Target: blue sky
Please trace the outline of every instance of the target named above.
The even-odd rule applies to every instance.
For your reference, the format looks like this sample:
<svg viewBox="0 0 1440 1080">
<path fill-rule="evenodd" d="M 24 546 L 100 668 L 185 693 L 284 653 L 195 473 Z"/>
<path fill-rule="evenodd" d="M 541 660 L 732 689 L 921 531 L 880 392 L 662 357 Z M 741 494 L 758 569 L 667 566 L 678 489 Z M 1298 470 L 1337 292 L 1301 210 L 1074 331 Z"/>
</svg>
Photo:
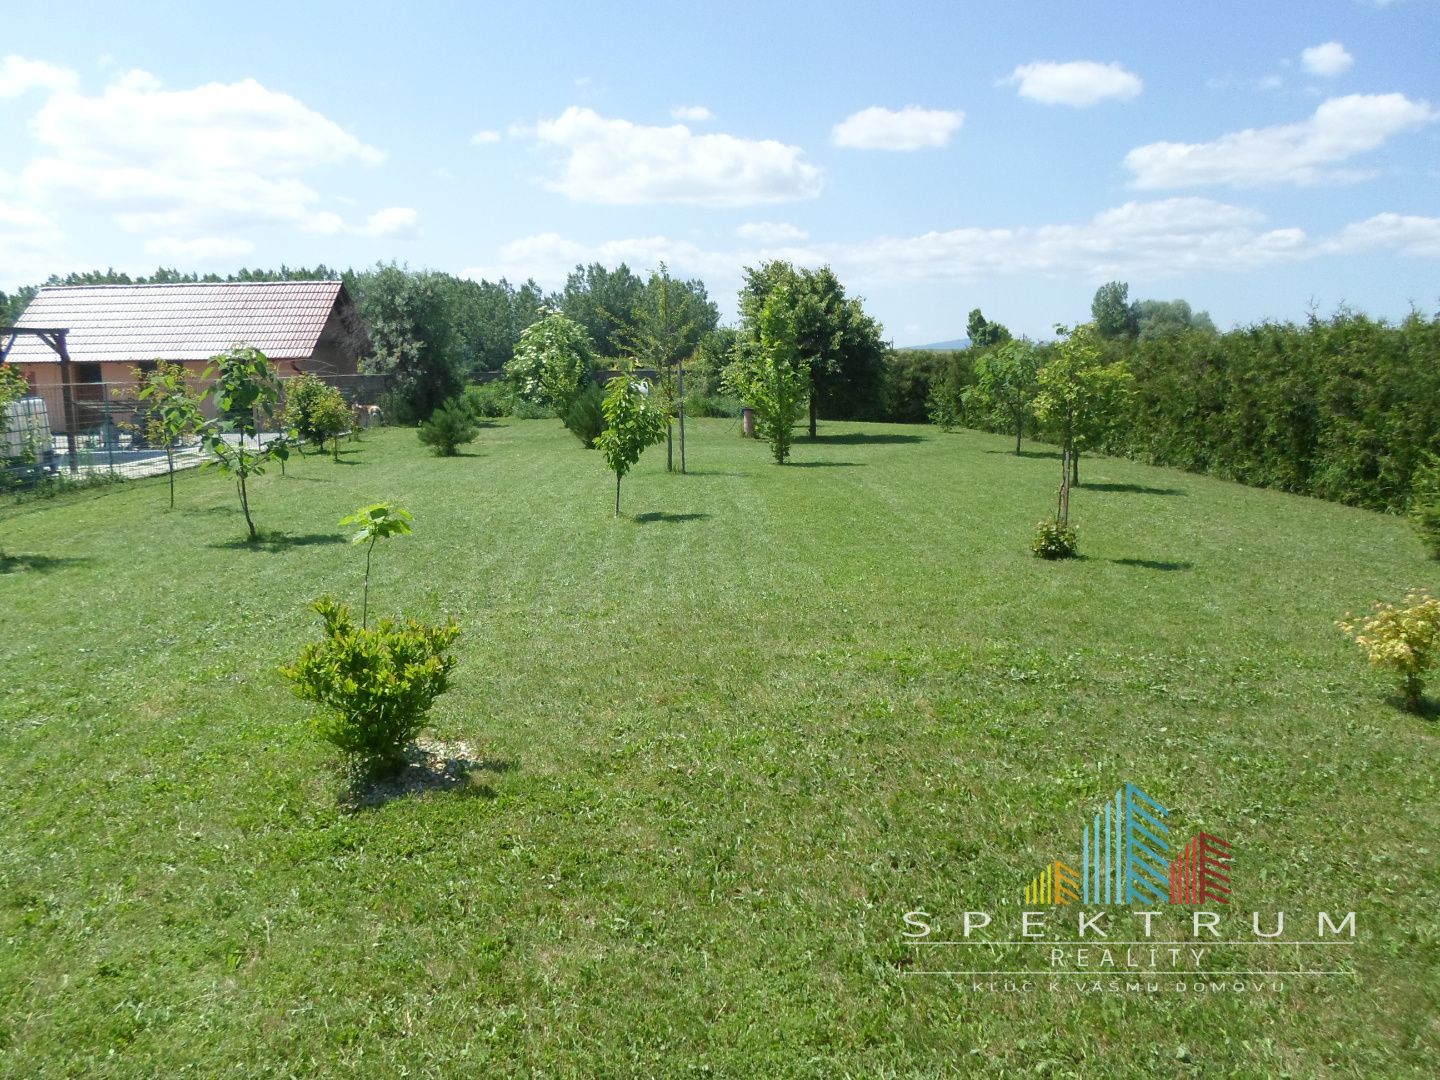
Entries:
<svg viewBox="0 0 1440 1080">
<path fill-rule="evenodd" d="M 385 261 L 557 287 L 576 262 L 626 263 L 643 273 L 665 259 L 676 274 L 703 278 L 729 318 L 743 267 L 773 257 L 832 267 L 900 345 L 959 337 L 972 307 L 1032 337 L 1086 317 L 1095 287 L 1113 278 L 1128 281 L 1132 298 L 1185 298 L 1224 326 L 1350 307 L 1390 318 L 1440 308 L 1440 4 L 1433 0 L 1313 0 L 1305 3 L 647 4 L 316 4 L 39 4 L 6 13 L 0 53 L 0 289 L 86 268 L 215 270 L 323 262 L 340 268 Z"/>
</svg>

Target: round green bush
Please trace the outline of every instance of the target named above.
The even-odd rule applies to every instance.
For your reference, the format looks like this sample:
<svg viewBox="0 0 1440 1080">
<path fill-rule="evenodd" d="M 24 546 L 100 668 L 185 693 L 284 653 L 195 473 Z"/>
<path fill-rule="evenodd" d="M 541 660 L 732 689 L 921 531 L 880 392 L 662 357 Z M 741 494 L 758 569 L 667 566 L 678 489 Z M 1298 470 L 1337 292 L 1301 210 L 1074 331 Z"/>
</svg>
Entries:
<svg viewBox="0 0 1440 1080">
<path fill-rule="evenodd" d="M 1077 532 L 1071 527 L 1054 519 L 1041 521 L 1038 525 L 1031 545 L 1032 551 L 1039 557 L 1052 560 L 1077 557 L 1078 551 Z"/>
</svg>

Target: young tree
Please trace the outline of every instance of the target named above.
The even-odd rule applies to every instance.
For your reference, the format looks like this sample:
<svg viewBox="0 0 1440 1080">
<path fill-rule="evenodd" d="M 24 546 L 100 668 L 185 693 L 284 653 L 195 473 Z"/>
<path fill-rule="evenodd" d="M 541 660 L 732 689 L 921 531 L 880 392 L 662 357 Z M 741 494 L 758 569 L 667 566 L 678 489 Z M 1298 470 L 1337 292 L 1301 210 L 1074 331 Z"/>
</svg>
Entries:
<svg viewBox="0 0 1440 1080">
<path fill-rule="evenodd" d="M 322 449 L 325 438 L 332 439 L 333 458 L 338 463 L 340 436 L 350 429 L 353 419 L 351 411 L 339 389 L 326 385 L 314 404 L 311 419 L 314 430 L 320 441 Z"/>
<path fill-rule="evenodd" d="M 472 412 L 461 398 L 451 398 L 434 411 L 429 419 L 420 425 L 418 436 L 420 443 L 431 447 L 435 456 L 457 456 L 458 447 L 474 440 L 479 431 Z"/>
<path fill-rule="evenodd" d="M 726 369 L 726 385 L 756 411 L 757 433 L 769 442 L 777 464 L 785 464 L 793 441 L 793 427 L 802 414 L 809 389 L 809 373 L 799 354 L 789 288 L 780 285 L 766 300 L 758 315 L 759 342 L 754 345 L 742 345 L 740 356 Z"/>
<path fill-rule="evenodd" d="M 360 508 L 340 520 L 341 525 L 357 525 L 359 529 L 352 539 L 353 544 L 367 543 L 364 583 L 362 599 L 362 628 L 368 628 L 368 590 L 372 555 L 375 544 L 381 538 L 412 533 L 413 516 L 405 509 L 382 502 Z"/>
<path fill-rule="evenodd" d="M 146 370 L 136 367 L 132 369 L 138 388 L 138 398 L 147 405 L 143 421 L 145 435 L 151 444 L 163 446 L 166 454 L 169 483 L 170 509 L 174 509 L 175 487 L 175 446 L 180 440 L 200 433 L 205 424 L 199 396 L 189 383 L 188 374 L 183 365 L 158 361 L 155 368 Z"/>
<path fill-rule="evenodd" d="M 213 357 L 203 377 L 215 379 L 211 392 L 218 416 L 205 428 L 204 445 L 214 456 L 207 466 L 213 465 L 235 478 L 240 501 L 251 543 L 260 537 L 250 514 L 247 485 L 250 477 L 262 474 L 271 460 L 288 460 L 289 443 L 282 435 L 261 441 L 259 415 L 273 421 L 280 390 L 277 372 L 264 353 L 252 347 L 236 346 L 227 352 Z M 226 435 L 236 437 L 232 443 Z"/>
<path fill-rule="evenodd" d="M 585 388 L 595 367 L 594 347 L 582 326 L 559 311 L 547 311 L 522 332 L 512 359 L 505 367 L 507 377 L 519 395 L 531 403 L 551 407 L 563 421 L 575 399 Z"/>
<path fill-rule="evenodd" d="M 308 443 L 323 447 L 324 435 L 318 430 L 314 420 L 316 410 L 328 387 L 317 375 L 304 373 L 287 381 L 284 386 L 284 406 L 282 416 L 284 425 L 292 431 L 301 444 Z"/>
<path fill-rule="evenodd" d="M 621 479 L 639 459 L 645 449 L 665 438 L 666 422 L 664 412 L 649 401 L 649 387 L 626 372 L 609 381 L 602 406 L 607 426 L 594 443 L 616 475 L 615 517 L 620 515 Z"/>
<path fill-rule="evenodd" d="M 1062 440 L 1062 462 L 1069 460 L 1070 484 L 1079 484 L 1079 450 L 1103 445 L 1109 435 L 1122 421 L 1125 407 L 1133 391 L 1134 377 L 1122 362 L 1102 363 L 1103 353 L 1093 324 L 1084 324 L 1071 331 L 1062 326 L 1056 326 L 1057 333 L 1066 339 L 1057 346 L 1054 357 L 1041 368 L 1037 376 L 1039 391 L 1034 400 L 1036 416 L 1057 428 Z"/>
<path fill-rule="evenodd" d="M 1002 415 L 1008 428 L 1014 429 L 1016 440 L 1016 455 L 1020 454 L 1025 421 L 1032 415 L 1032 404 L 1039 388 L 1037 379 L 1041 366 L 1040 354 L 1030 342 L 1022 339 L 1007 341 L 981 357 L 975 364 L 975 384 L 965 394 L 966 405 Z"/>
<path fill-rule="evenodd" d="M 667 266 L 663 262 L 648 280 L 640 301 L 632 310 L 630 323 L 621 329 L 618 336 L 635 365 L 654 369 L 658 375 L 657 388 L 666 417 L 667 471 L 673 471 L 674 459 L 670 417 L 677 417 L 679 424 L 680 472 L 686 472 L 685 454 L 684 367 L 705 335 L 713 331 L 718 321 L 718 311 L 706 295 L 703 284 L 697 281 L 678 281 L 670 276 Z"/>
</svg>

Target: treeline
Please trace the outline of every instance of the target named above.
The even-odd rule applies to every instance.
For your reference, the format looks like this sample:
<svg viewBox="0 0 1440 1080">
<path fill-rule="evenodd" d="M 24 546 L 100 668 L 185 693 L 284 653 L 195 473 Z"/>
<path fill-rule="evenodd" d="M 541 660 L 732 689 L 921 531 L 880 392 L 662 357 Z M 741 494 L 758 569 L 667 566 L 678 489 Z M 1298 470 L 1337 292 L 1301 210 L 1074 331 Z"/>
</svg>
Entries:
<svg viewBox="0 0 1440 1080">
<path fill-rule="evenodd" d="M 1099 345 L 1096 367 L 1119 363 L 1129 375 L 1123 392 L 1108 397 L 1107 415 L 1097 416 L 1088 448 L 1238 481 L 1372 509 L 1398 512 L 1410 505 L 1419 471 L 1430 455 L 1440 454 L 1440 318 L 1413 314 L 1397 325 L 1347 311 L 1302 323 L 1264 323 L 1219 334 L 1208 316 L 1179 301 L 1130 303 L 1125 283 L 1111 282 L 1096 292 L 1091 325 Z M 934 377 L 928 404 L 931 419 L 946 426 L 961 423 L 1014 435 L 1019 428 L 1051 439 L 1060 434 L 1039 422 L 1032 407 L 1038 374 L 1053 355 L 1053 346 L 1025 344 L 1027 349 L 1004 351 L 1004 339 L 950 358 Z"/>
</svg>

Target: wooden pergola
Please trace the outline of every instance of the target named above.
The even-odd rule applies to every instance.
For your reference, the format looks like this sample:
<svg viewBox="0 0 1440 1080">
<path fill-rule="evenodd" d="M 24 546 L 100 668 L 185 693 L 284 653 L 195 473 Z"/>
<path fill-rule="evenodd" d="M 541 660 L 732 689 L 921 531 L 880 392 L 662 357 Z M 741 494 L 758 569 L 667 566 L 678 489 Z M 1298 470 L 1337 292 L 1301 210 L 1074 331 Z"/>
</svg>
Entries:
<svg viewBox="0 0 1440 1080">
<path fill-rule="evenodd" d="M 51 348 L 58 355 L 62 400 L 63 421 L 65 425 L 68 463 L 71 473 L 76 472 L 78 468 L 75 428 L 75 413 L 71 377 L 71 362 L 67 346 L 68 329 L 5 326 L 0 328 L 0 364 L 6 363 L 10 353 L 20 334 L 38 338 Z"/>
</svg>

